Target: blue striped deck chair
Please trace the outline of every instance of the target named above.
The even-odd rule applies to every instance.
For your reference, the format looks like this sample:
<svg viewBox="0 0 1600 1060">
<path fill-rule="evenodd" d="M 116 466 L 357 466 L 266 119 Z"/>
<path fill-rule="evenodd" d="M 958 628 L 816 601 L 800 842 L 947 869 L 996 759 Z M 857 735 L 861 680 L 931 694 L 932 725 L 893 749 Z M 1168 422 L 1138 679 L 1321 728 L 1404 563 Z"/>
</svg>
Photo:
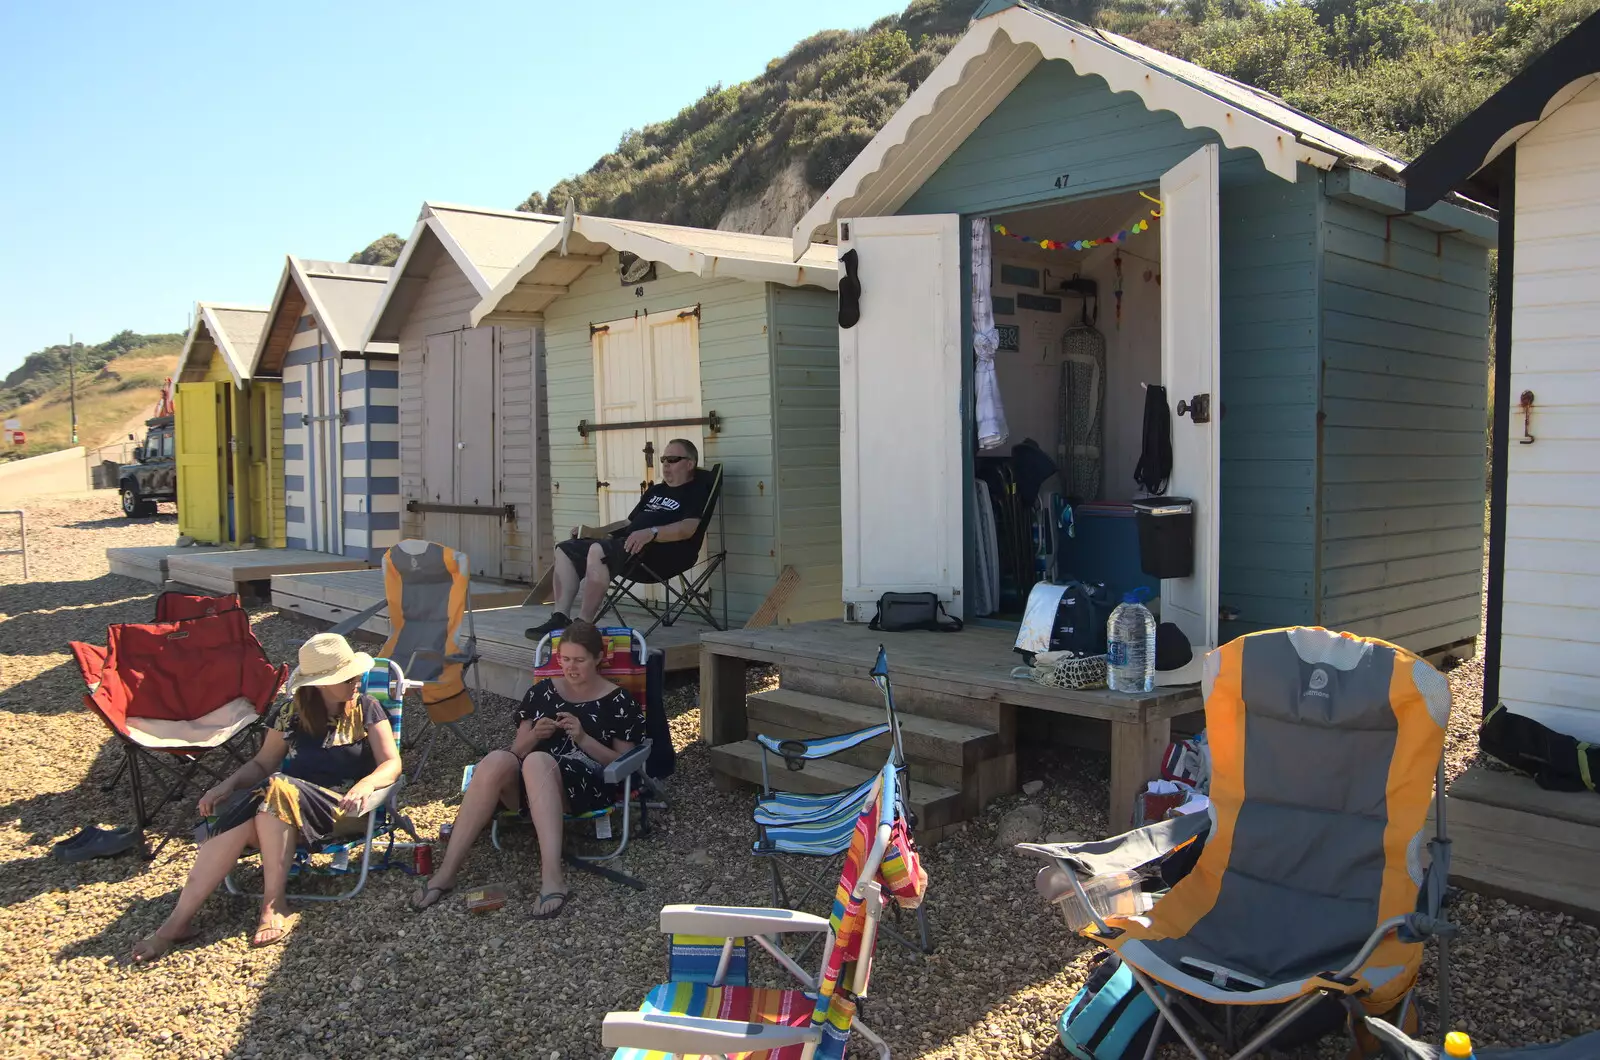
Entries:
<svg viewBox="0 0 1600 1060">
<path fill-rule="evenodd" d="M 409 874 L 412 870 L 403 860 L 394 860 L 395 852 L 412 850 L 420 841 L 412 820 L 399 810 L 398 799 L 407 781 L 403 774 L 392 786 L 370 797 L 377 802 L 371 812 L 352 822 L 357 828 L 364 824 L 364 832 L 333 836 L 313 847 L 298 845 L 290 867 L 290 881 L 311 877 L 357 877 L 353 886 L 337 895 L 297 891 L 291 896 L 300 901 L 341 901 L 356 897 L 364 888 L 370 873 L 398 867 Z M 417 689 L 421 684 L 407 679 L 398 664 L 379 657 L 363 679 L 361 692 L 376 699 L 388 715 L 397 748 L 401 744 L 404 693 Z M 223 881 L 231 895 L 245 896 L 230 873 Z M 326 855 L 331 860 L 327 864 L 312 861 L 314 855 Z M 381 844 L 382 855 L 374 861 L 374 853 Z M 409 842 L 397 839 L 402 833 L 410 836 Z"/>
<path fill-rule="evenodd" d="M 824 759 L 889 734 L 890 752 L 886 765 L 896 771 L 898 792 L 904 793 L 908 780 L 898 717 L 895 709 L 885 650 L 881 644 L 869 676 L 883 694 L 886 721 L 849 733 L 803 740 L 758 734 L 756 739 L 762 749 L 762 792 L 752 816 L 758 832 L 751 851 L 769 866 L 774 906 L 803 908 L 816 894 L 826 893 L 832 879 L 831 866 L 847 852 L 858 814 L 877 783 L 876 775 L 849 789 L 828 793 L 802 793 L 776 790 L 770 781 L 769 758 L 778 757 L 789 771 L 803 771 L 806 762 Z M 924 954 L 934 951 L 924 902 L 917 910 L 917 938 L 914 943 L 889 924 L 883 929 L 899 943 Z M 897 795 L 895 809 L 911 828 L 916 822 L 902 798 Z M 792 893 L 784 878 L 785 871 L 795 878 L 799 893 Z M 807 947 L 816 940 L 813 936 L 802 944 Z"/>
<path fill-rule="evenodd" d="M 608 1013 L 602 1026 L 602 1045 L 616 1050 L 612 1060 L 660 1060 L 675 1056 L 735 1056 L 781 1060 L 841 1060 L 852 1035 L 858 1034 L 885 1060 L 891 1056 L 886 1042 L 859 1019 L 857 1007 L 867 993 L 874 948 L 888 894 L 902 901 L 919 900 L 927 880 L 892 839 L 897 815 L 897 768 L 889 762 L 875 775 L 853 817 L 845 864 L 837 879 L 829 917 L 786 909 L 669 904 L 660 911 L 660 929 L 674 937 L 670 980 L 651 989 L 639 1011 Z M 750 939 L 766 951 L 799 983 L 799 988 L 751 987 L 741 977 L 744 947 Z M 818 972 L 811 975 L 783 950 L 778 942 L 789 934 L 808 934 L 826 939 Z M 691 938 L 700 946 L 681 973 L 677 953 L 680 941 Z"/>
</svg>

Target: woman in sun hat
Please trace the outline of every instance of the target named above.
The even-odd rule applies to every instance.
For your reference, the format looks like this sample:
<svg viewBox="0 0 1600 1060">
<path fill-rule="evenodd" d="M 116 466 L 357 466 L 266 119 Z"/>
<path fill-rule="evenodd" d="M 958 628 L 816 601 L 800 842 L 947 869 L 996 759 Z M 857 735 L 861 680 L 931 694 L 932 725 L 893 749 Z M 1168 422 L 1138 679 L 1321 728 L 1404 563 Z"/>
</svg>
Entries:
<svg viewBox="0 0 1600 1060">
<path fill-rule="evenodd" d="M 173 912 L 153 934 L 136 945 L 131 958 L 138 964 L 158 959 L 175 945 L 195 937 L 190 920 L 250 846 L 261 850 L 264 896 L 252 946 L 270 945 L 284 937 L 285 892 L 291 859 L 298 841 L 313 842 L 329 837 L 346 818 L 357 818 L 370 810 L 370 796 L 391 786 L 400 776 L 401 762 L 387 715 L 376 699 L 358 694 L 363 677 L 375 662 L 369 654 L 355 651 L 343 637 L 325 632 L 308 639 L 299 650 L 299 664 L 287 684 L 288 697 L 254 758 L 200 797 L 199 810 L 208 820 L 209 837 L 203 843 Z"/>
</svg>

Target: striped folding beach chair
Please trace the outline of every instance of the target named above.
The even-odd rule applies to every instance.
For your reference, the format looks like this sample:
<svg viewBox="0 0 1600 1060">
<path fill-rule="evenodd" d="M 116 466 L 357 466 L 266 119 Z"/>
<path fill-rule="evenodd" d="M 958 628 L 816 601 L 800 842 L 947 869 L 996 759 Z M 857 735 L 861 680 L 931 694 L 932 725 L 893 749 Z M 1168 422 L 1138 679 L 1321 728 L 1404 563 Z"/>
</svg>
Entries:
<svg viewBox="0 0 1600 1060">
<path fill-rule="evenodd" d="M 790 771 L 802 771 L 806 763 L 835 755 L 889 734 L 890 750 L 887 766 L 897 773 L 897 793 L 905 792 L 907 773 L 885 651 L 881 644 L 870 677 L 884 694 L 885 721 L 851 733 L 805 740 L 756 735 L 762 750 L 762 792 L 752 816 L 758 832 L 752 852 L 769 864 L 774 905 L 804 907 L 814 894 L 826 893 L 835 860 L 846 853 L 862 806 L 877 784 L 876 776 L 846 791 L 818 794 L 774 790 L 768 760 L 776 755 Z M 926 908 L 917 906 L 917 939 L 914 943 L 888 924 L 884 929 L 895 941 L 926 954 L 933 950 Z M 915 821 L 898 794 L 894 810 L 910 829 Z M 794 877 L 799 893 L 793 895 L 784 874 Z"/>
<path fill-rule="evenodd" d="M 410 851 L 421 842 L 411 819 L 399 810 L 399 799 L 407 781 L 403 775 L 394 784 L 371 795 L 371 812 L 350 821 L 351 831 L 332 836 L 313 847 L 301 843 L 296 848 L 290 868 L 290 879 L 357 876 L 353 885 L 341 893 L 330 894 L 296 891 L 292 896 L 298 901 L 340 901 L 356 897 L 364 888 L 371 872 L 396 868 L 411 873 L 404 860 L 393 860 L 397 852 Z M 402 738 L 404 694 L 418 688 L 421 682 L 409 680 L 396 662 L 379 657 L 363 679 L 361 693 L 375 698 L 385 710 L 398 747 Z M 245 895 L 230 873 L 224 881 L 228 893 L 237 896 Z M 326 855 L 326 860 L 313 860 L 314 855 Z M 402 833 L 410 836 L 409 841 L 399 839 Z"/>
<path fill-rule="evenodd" d="M 669 981 L 652 989 L 638 1012 L 613 1012 L 604 1017 L 602 1045 L 616 1049 L 613 1060 L 662 1060 L 674 1056 L 736 1055 L 781 1060 L 840 1060 L 852 1033 L 860 1033 L 884 1060 L 890 1056 L 886 1043 L 857 1017 L 858 1002 L 866 995 L 882 908 L 891 896 L 898 904 L 919 905 L 928 881 L 894 807 L 899 803 L 896 768 L 888 763 L 873 779 L 852 824 L 843 871 L 838 876 L 831 914 L 826 918 L 788 909 L 671 905 L 661 909 L 660 930 L 674 935 Z M 799 989 L 751 987 L 743 979 L 745 948 L 750 939 L 770 954 L 801 984 Z M 826 938 L 820 970 L 814 977 L 799 966 L 778 944 L 783 935 L 799 933 Z"/>
</svg>

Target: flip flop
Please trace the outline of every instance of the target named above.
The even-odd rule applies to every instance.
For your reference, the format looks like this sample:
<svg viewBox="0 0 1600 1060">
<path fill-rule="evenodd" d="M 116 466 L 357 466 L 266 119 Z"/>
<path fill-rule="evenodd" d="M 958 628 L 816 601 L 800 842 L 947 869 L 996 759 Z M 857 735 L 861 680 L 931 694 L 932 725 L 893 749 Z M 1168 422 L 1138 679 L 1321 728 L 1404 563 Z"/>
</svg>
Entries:
<svg viewBox="0 0 1600 1060">
<path fill-rule="evenodd" d="M 275 913 L 259 923 L 248 944 L 253 948 L 264 948 L 282 942 L 289 932 L 286 926 L 286 917 L 282 914 Z M 267 934 L 272 934 L 271 938 L 261 938 Z"/>
<path fill-rule="evenodd" d="M 191 930 L 185 934 L 175 938 L 167 938 L 153 934 L 137 941 L 129 959 L 134 965 L 147 965 L 158 961 L 172 950 L 197 939 L 201 933 L 197 930 Z M 146 948 L 141 954 L 140 947 Z"/>
<path fill-rule="evenodd" d="M 428 883 L 420 897 L 414 895 L 409 904 L 411 909 L 416 912 L 421 912 L 435 905 L 444 897 L 455 890 L 455 885 L 441 886 Z M 430 900 L 429 895 L 435 895 L 439 896 Z"/>
<path fill-rule="evenodd" d="M 541 908 L 546 902 L 555 900 L 559 902 L 554 909 L 541 913 L 535 912 L 531 918 L 537 920 L 549 920 L 560 916 L 567 906 L 570 892 L 552 892 L 540 895 L 538 904 Z"/>
</svg>

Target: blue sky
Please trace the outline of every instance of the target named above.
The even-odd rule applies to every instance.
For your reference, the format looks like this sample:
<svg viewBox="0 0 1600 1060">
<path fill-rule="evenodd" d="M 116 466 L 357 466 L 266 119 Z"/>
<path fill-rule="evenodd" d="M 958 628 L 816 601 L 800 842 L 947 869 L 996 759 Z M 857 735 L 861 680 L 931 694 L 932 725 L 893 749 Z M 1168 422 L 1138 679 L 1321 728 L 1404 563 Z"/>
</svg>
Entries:
<svg viewBox="0 0 1600 1060">
<path fill-rule="evenodd" d="M 800 39 L 824 28 L 856 28 L 904 7 L 905 0 L 810 0 L 796 5 L 750 0 L 611 0 L 607 3 L 488 0 L 241 4 L 56 0 L 0 7 L 0 198 L 8 218 L 0 242 L 0 377 L 34 350 L 67 338 L 96 343 L 124 328 L 145 332 L 182 330 L 195 300 L 263 304 L 271 297 L 286 253 L 342 260 L 385 232 L 408 233 L 423 199 L 508 208 L 598 159 L 629 129 L 669 117 L 714 83 L 747 80 Z"/>
</svg>

